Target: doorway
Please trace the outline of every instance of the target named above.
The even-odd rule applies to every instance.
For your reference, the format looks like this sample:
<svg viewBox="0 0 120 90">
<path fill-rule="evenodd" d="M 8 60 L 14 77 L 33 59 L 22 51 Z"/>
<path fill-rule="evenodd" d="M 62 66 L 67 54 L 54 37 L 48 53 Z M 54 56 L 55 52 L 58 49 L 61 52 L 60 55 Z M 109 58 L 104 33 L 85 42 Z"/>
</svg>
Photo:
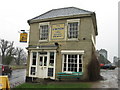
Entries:
<svg viewBox="0 0 120 90">
<path fill-rule="evenodd" d="M 39 58 L 39 63 L 38 70 L 39 76 L 38 74 L 39 78 L 47 78 L 48 65 L 48 60 L 47 55 L 40 55 Z"/>
</svg>

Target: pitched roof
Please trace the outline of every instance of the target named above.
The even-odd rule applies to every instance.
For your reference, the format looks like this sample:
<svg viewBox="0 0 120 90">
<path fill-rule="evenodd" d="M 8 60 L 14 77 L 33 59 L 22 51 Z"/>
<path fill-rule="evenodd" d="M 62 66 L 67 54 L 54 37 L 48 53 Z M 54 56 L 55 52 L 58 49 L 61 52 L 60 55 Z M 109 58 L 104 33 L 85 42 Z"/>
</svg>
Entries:
<svg viewBox="0 0 120 90">
<path fill-rule="evenodd" d="M 85 10 L 74 7 L 67 7 L 65 8 L 53 9 L 47 12 L 36 17 L 29 20 L 29 21 L 33 20 L 37 20 L 46 19 L 58 17 L 66 16 L 70 16 L 84 14 L 90 14 L 93 12 Z"/>
<path fill-rule="evenodd" d="M 92 16 L 93 18 L 94 27 L 96 31 L 95 30 L 96 34 L 97 35 L 98 35 L 97 28 L 96 20 L 96 16 L 94 12 L 89 11 L 81 9 L 74 7 L 67 7 L 65 8 L 53 9 L 47 12 L 40 15 L 29 20 L 28 21 L 29 25 L 31 23 L 43 21 L 51 20 L 55 19 L 53 20 L 57 19 L 66 18 L 70 17 L 68 18 L 75 16 L 80 16 L 78 15 L 85 16 Z"/>
</svg>

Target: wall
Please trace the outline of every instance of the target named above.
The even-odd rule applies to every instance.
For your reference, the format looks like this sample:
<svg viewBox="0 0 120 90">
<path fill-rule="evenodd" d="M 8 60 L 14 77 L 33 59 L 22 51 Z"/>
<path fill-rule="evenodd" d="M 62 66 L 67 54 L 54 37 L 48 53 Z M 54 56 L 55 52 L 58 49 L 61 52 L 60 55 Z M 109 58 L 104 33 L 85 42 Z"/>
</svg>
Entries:
<svg viewBox="0 0 120 90">
<path fill-rule="evenodd" d="M 47 42 L 39 42 L 39 23 L 36 23 L 30 24 L 30 32 L 29 45 L 54 45 L 55 42 L 59 43 L 60 47 L 59 46 L 58 52 L 56 58 L 57 56 L 56 63 L 56 72 L 61 72 L 62 70 L 62 59 L 61 50 L 84 50 L 85 52 L 85 54 L 83 56 L 83 68 L 84 74 L 83 79 L 88 79 L 89 77 L 88 72 L 89 74 L 87 67 L 88 69 L 88 66 L 92 59 L 92 53 L 93 49 L 92 51 L 93 43 L 92 45 L 91 35 L 93 35 L 94 42 L 95 40 L 95 34 L 91 17 L 85 17 L 87 18 L 83 17 L 85 18 L 80 18 L 80 27 L 79 36 L 78 40 L 73 40 L 75 41 L 70 40 L 69 41 L 67 37 L 63 39 L 57 40 L 51 40 Z M 56 21 L 50 21 L 50 25 L 60 23 L 65 23 L 65 30 L 66 34 L 64 35 L 67 35 L 67 25 L 66 27 L 67 20 L 60 20 Z M 49 29 L 49 33 L 51 32 Z M 29 60 L 29 57 L 28 55 L 28 59 Z M 28 63 L 30 62 L 28 61 Z"/>
</svg>

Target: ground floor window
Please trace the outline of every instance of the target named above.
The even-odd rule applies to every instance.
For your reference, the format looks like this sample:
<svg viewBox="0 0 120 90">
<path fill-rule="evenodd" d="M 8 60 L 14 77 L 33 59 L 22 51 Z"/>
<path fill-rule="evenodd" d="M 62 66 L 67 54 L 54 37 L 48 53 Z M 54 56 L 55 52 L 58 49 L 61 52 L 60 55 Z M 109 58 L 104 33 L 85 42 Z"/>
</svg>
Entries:
<svg viewBox="0 0 120 90">
<path fill-rule="evenodd" d="M 82 55 L 76 54 L 63 54 L 63 71 L 67 71 L 70 72 L 68 71 L 73 72 L 82 72 Z"/>
<path fill-rule="evenodd" d="M 31 67 L 31 75 L 35 75 L 35 70 L 36 68 L 35 67 Z"/>
</svg>

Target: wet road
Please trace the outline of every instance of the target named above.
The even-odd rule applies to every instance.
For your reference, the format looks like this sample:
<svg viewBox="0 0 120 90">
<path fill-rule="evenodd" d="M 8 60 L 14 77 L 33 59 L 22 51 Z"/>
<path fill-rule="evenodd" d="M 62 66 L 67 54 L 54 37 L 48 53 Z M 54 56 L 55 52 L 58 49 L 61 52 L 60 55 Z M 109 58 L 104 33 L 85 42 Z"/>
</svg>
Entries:
<svg viewBox="0 0 120 90">
<path fill-rule="evenodd" d="M 20 69 L 18 70 L 13 70 L 12 75 L 9 79 L 10 83 L 10 86 L 11 88 L 16 86 L 25 82 L 26 70 L 27 69 Z"/>
<path fill-rule="evenodd" d="M 114 70 L 106 70 L 102 69 L 101 72 L 101 76 L 103 76 L 104 80 L 99 81 L 95 82 L 94 86 L 92 87 L 95 88 L 118 88 L 118 87 L 120 83 L 120 75 L 118 75 L 118 71 L 120 74 L 120 67 L 119 69 L 117 68 Z"/>
</svg>

